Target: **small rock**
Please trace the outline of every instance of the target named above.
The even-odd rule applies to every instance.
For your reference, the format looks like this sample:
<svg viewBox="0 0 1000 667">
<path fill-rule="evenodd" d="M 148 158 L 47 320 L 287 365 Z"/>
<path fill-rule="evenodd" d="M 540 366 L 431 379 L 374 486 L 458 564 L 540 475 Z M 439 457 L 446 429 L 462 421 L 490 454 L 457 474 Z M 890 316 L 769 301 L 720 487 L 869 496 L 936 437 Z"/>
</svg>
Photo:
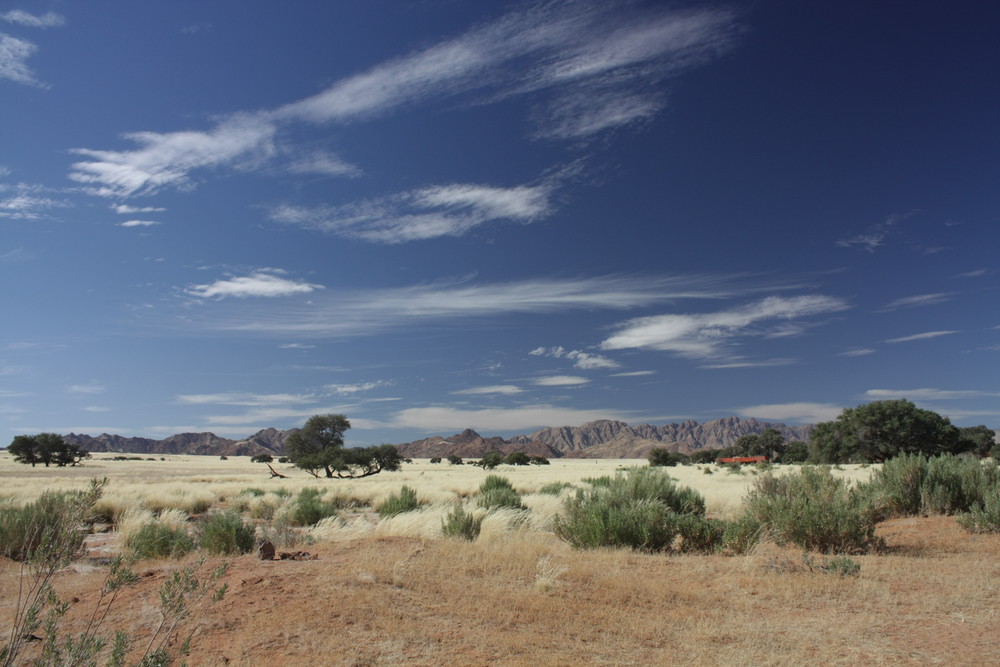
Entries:
<svg viewBox="0 0 1000 667">
<path fill-rule="evenodd" d="M 259 546 L 257 551 L 259 559 L 264 560 L 274 560 L 275 556 L 275 546 L 269 541 L 264 541 Z"/>
</svg>

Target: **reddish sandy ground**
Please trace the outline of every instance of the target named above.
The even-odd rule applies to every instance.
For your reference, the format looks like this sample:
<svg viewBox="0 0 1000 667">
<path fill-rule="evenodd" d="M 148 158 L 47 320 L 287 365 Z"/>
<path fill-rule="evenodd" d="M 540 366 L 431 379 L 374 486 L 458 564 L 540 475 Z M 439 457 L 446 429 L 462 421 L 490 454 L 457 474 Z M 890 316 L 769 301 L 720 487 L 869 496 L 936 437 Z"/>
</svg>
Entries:
<svg viewBox="0 0 1000 667">
<path fill-rule="evenodd" d="M 303 547 L 318 555 L 318 560 L 262 562 L 251 555 L 232 559 L 225 599 L 195 612 L 186 629 L 194 629 L 190 665 L 365 665 L 778 664 L 922 664 L 967 665 L 1000 664 L 1000 535 L 969 535 L 947 517 L 899 519 L 881 526 L 890 550 L 885 554 L 854 557 L 863 566 L 858 577 L 833 576 L 804 565 L 801 552 L 763 544 L 751 556 L 665 556 L 606 550 L 577 553 L 551 536 L 534 535 L 487 543 L 399 538 L 368 539 Z M 141 582 L 124 592 L 105 627 L 128 630 L 141 640 L 158 621 L 158 589 L 177 561 L 141 562 Z M 65 624 L 73 629 L 92 608 L 105 571 L 83 561 L 57 576 L 59 594 L 75 602 Z M 16 590 L 18 564 L 0 560 L 0 627 L 7 627 Z"/>
</svg>

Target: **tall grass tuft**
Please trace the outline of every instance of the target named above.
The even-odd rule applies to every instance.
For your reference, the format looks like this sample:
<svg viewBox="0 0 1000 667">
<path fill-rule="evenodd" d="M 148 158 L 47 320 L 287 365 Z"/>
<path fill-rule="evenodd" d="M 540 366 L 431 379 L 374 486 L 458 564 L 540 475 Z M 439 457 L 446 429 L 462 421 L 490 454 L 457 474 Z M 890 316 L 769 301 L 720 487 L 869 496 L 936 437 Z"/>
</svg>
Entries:
<svg viewBox="0 0 1000 667">
<path fill-rule="evenodd" d="M 377 507 L 377 511 L 380 517 L 386 518 L 418 509 L 421 504 L 417 498 L 416 491 L 410 487 L 403 485 L 398 494 L 391 495 Z"/>
<path fill-rule="evenodd" d="M 477 500 L 477 505 L 482 508 L 491 509 L 509 508 L 516 509 L 526 509 L 518 493 L 506 478 L 495 475 L 490 475 L 480 485 Z"/>
<path fill-rule="evenodd" d="M 968 513 L 958 517 L 957 521 L 962 527 L 971 532 L 980 533 L 1000 533 L 1000 484 L 994 484 L 984 495 L 981 503 L 974 504 Z"/>
<path fill-rule="evenodd" d="M 158 522 L 152 522 L 144 524 L 129 537 L 128 543 L 123 545 L 137 559 L 164 558 L 179 558 L 194 550 L 195 546 L 194 542 L 183 528 L 173 527 L 167 524 Z"/>
<path fill-rule="evenodd" d="M 71 555 L 79 550 L 82 545 L 84 536 L 80 524 L 99 494 L 78 491 L 68 492 L 44 491 L 37 500 L 20 507 L 11 506 L 0 508 L 0 553 L 13 560 L 26 561 L 33 559 L 39 553 L 57 549 Z"/>
<path fill-rule="evenodd" d="M 471 512 L 467 512 L 461 504 L 458 504 L 450 511 L 442 522 L 442 534 L 446 536 L 459 537 L 463 538 L 469 541 L 475 541 L 481 532 L 482 518 L 474 516 Z"/>
</svg>

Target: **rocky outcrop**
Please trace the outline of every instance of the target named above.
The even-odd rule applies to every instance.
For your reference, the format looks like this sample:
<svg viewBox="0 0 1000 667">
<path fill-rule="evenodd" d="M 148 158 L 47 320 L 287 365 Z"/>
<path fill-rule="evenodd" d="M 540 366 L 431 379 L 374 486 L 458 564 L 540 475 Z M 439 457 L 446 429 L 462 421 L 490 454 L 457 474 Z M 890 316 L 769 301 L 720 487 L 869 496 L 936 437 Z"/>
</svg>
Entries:
<svg viewBox="0 0 1000 667">
<path fill-rule="evenodd" d="M 102 434 L 96 437 L 71 433 L 62 437 L 65 441 L 89 452 L 106 452 L 144 454 L 181 454 L 225 456 L 252 456 L 260 454 L 281 455 L 286 437 L 298 429 L 284 431 L 271 428 L 260 431 L 247 439 L 233 440 L 221 437 L 211 433 L 186 433 L 174 435 L 161 440 L 138 437 L 126 437 L 118 435 Z"/>
<path fill-rule="evenodd" d="M 536 441 L 513 443 L 498 437 L 484 438 L 471 428 L 449 437 L 436 436 L 396 446 L 405 458 L 420 458 L 445 457 L 454 455 L 464 458 L 480 458 L 490 451 L 498 451 L 505 455 L 518 451 L 535 456 L 543 456 L 547 458 L 560 457 L 560 453 L 543 443 Z"/>
</svg>

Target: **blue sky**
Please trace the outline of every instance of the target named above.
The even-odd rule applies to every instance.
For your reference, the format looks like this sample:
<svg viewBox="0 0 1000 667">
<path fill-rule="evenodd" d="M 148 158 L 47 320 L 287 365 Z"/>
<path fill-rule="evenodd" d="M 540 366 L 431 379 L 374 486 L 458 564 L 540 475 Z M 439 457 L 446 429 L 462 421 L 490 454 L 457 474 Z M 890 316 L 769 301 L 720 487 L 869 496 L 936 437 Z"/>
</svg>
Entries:
<svg viewBox="0 0 1000 667">
<path fill-rule="evenodd" d="M 655 423 L 736 415 L 797 424 L 833 419 L 843 407 L 900 396 L 966 425 L 1000 426 L 1000 219 L 1000 9 L 992 3 L 842 3 L 484 2 L 426 1 L 85 3 L 30 1 L 0 4 L 0 253 L 4 321 L 0 343 L 0 437 L 44 431 L 160 437 L 192 430 L 243 438 L 262 428 L 300 426 L 311 414 L 344 413 L 353 421 L 348 443 L 402 442 L 471 427 L 487 435 L 507 435 L 602 418 Z"/>
</svg>

